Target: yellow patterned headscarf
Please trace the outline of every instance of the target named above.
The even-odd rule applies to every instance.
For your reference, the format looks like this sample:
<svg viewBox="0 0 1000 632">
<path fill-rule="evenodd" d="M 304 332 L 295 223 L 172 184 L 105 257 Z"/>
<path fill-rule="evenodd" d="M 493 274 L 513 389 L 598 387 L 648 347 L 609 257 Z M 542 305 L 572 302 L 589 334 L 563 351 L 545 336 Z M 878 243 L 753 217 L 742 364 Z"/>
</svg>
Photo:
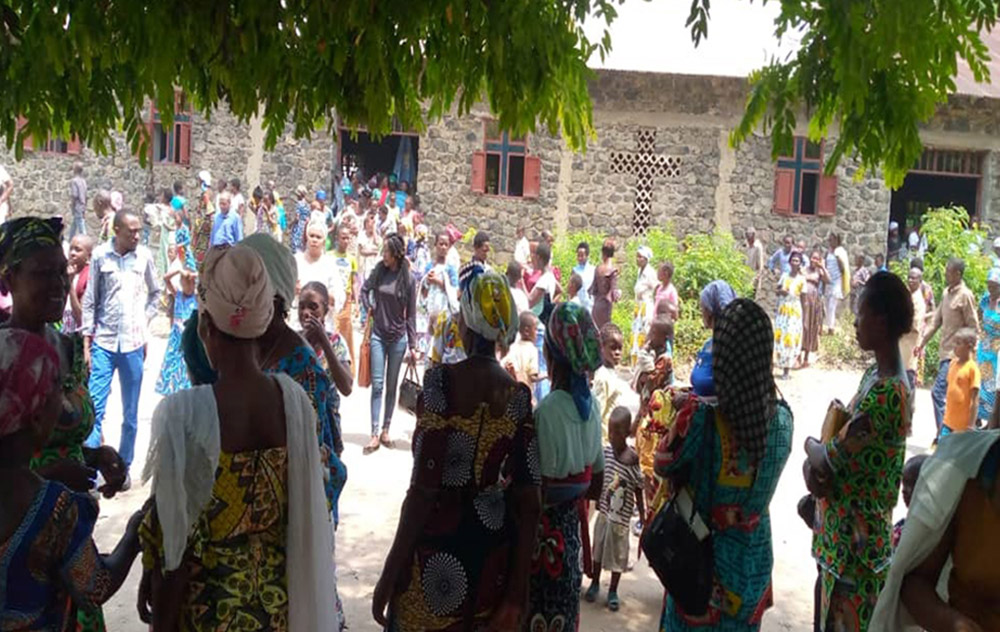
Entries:
<svg viewBox="0 0 1000 632">
<path fill-rule="evenodd" d="M 480 264 L 474 263 L 463 269 L 461 277 L 461 310 L 464 322 L 468 328 L 492 342 L 500 340 L 508 344 L 512 343 L 518 328 L 518 314 L 506 278 L 492 271 L 485 271 Z"/>
</svg>

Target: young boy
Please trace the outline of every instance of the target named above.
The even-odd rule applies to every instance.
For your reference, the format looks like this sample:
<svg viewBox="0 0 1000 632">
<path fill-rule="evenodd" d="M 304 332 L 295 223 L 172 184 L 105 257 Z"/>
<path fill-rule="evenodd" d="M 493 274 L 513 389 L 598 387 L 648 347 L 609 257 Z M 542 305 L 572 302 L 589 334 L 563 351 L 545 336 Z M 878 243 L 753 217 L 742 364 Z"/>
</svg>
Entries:
<svg viewBox="0 0 1000 632">
<path fill-rule="evenodd" d="M 641 471 L 644 477 L 647 506 L 652 506 L 660 487 L 660 483 L 654 472 L 654 459 L 656 446 L 669 430 L 672 405 L 667 405 L 672 399 L 668 389 L 673 381 L 671 343 L 673 335 L 673 324 L 669 317 L 658 313 L 653 319 L 645 347 L 639 353 L 633 375 L 632 387 L 639 396 L 640 408 L 631 432 L 635 436 Z M 641 515 L 640 525 L 646 520 L 647 516 Z M 636 530 L 641 532 L 641 526 L 637 525 Z"/>
<path fill-rule="evenodd" d="M 902 474 L 902 494 L 904 505 L 909 508 L 915 486 L 916 486 L 922 466 L 928 457 L 925 453 L 913 457 L 906 461 Z M 891 537 L 891 541 L 892 549 L 895 550 L 899 542 L 905 523 L 905 516 L 894 525 Z"/>
<path fill-rule="evenodd" d="M 645 513 L 642 491 L 642 475 L 639 468 L 638 455 L 625 443 L 631 429 L 631 415 L 627 408 L 619 406 L 612 411 L 609 431 L 610 443 L 604 447 L 605 468 L 603 489 L 598 504 L 598 515 L 594 525 L 592 583 L 584 597 L 587 602 L 595 602 L 600 590 L 600 576 L 603 568 L 612 572 L 607 604 L 610 611 L 618 611 L 621 605 L 617 590 L 621 575 L 627 568 L 629 552 L 629 524 L 634 508 L 638 505 L 640 516 Z"/>
<path fill-rule="evenodd" d="M 534 314 L 530 310 L 521 313 L 519 317 L 519 338 L 512 346 L 502 362 L 506 370 L 519 382 L 528 386 L 533 392 L 536 382 L 540 379 L 539 374 L 538 355 L 535 343 L 538 321 Z"/>
<path fill-rule="evenodd" d="M 976 331 L 970 328 L 961 328 L 955 334 L 956 345 L 953 358 L 948 369 L 945 414 L 939 436 L 943 438 L 953 432 L 963 432 L 975 427 L 978 409 L 981 375 L 977 364 L 972 356 L 976 343 Z"/>
<path fill-rule="evenodd" d="M 624 393 L 627 387 L 625 383 L 616 373 L 616 368 L 621 360 L 624 342 L 623 334 L 618 326 L 609 322 L 600 331 L 602 366 L 595 371 L 591 389 L 598 405 L 601 416 L 603 441 L 607 443 L 609 439 L 609 433 L 608 429 L 612 411 L 618 406 L 618 402 Z"/>
<path fill-rule="evenodd" d="M 530 306 L 527 294 L 523 287 L 523 268 L 517 261 L 512 261 L 507 264 L 506 271 L 506 275 L 513 300 L 516 308 L 519 314 L 530 310 Z"/>
<path fill-rule="evenodd" d="M 582 306 L 582 303 L 578 296 L 583 285 L 582 277 L 575 273 L 571 275 L 567 290 L 567 295 L 571 297 L 569 302 L 577 305 Z"/>
</svg>

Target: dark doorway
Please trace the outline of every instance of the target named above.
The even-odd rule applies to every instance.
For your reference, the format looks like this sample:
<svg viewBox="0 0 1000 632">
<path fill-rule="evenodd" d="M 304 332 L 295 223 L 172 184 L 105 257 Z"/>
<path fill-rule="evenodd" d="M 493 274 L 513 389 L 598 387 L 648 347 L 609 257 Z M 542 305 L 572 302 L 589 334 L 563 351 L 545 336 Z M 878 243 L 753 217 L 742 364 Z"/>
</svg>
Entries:
<svg viewBox="0 0 1000 632">
<path fill-rule="evenodd" d="M 890 219 L 900 225 L 900 235 L 904 236 L 908 234 L 910 228 L 918 224 L 923 214 L 932 208 L 947 206 L 963 206 L 969 213 L 971 218 L 976 218 L 978 214 L 979 177 L 957 176 L 911 172 L 907 175 L 901 188 L 891 193 Z"/>
<path fill-rule="evenodd" d="M 412 177 L 406 175 L 400 179 L 412 180 L 408 184 L 411 191 L 416 190 L 417 160 L 419 153 L 419 137 L 415 135 L 393 134 L 384 136 L 376 142 L 366 131 L 358 131 L 355 137 L 347 129 L 341 129 L 339 153 L 341 174 L 346 177 L 351 177 L 359 168 L 366 180 L 377 173 L 393 174 L 396 170 L 397 157 L 404 138 L 408 139 L 411 148 L 412 162 Z"/>
</svg>

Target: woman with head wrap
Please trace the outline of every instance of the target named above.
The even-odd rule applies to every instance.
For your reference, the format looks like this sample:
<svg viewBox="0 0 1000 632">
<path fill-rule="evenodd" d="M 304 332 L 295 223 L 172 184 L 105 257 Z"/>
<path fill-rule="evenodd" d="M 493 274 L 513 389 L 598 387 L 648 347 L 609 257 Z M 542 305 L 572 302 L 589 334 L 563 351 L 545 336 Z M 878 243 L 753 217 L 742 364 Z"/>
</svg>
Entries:
<svg viewBox="0 0 1000 632">
<path fill-rule="evenodd" d="M 711 332 L 714 328 L 716 320 L 728 304 L 737 298 L 733 288 L 726 282 L 719 279 L 708 284 L 701 292 L 699 300 L 703 326 Z M 713 377 L 712 358 L 713 340 L 710 336 L 696 356 L 695 363 L 690 376 L 693 392 L 697 395 L 703 397 L 713 397 L 715 393 L 715 387 Z"/>
<path fill-rule="evenodd" d="M 117 452 L 111 447 L 85 448 L 83 442 L 90 435 L 94 422 L 94 408 L 88 388 L 88 371 L 84 360 L 82 336 L 58 333 L 52 324 L 61 321 L 69 287 L 67 263 L 61 244 L 62 222 L 60 218 L 43 219 L 27 217 L 12 220 L 0 226 L 0 285 L 8 287 L 14 300 L 11 318 L 4 326 L 42 336 L 57 351 L 61 408 L 47 443 L 32 454 L 31 465 L 43 478 L 60 482 L 76 492 L 86 492 L 92 490 L 98 469 L 106 482 L 100 489 L 108 498 L 120 491 L 125 479 L 125 467 Z M 78 610 L 79 624 L 84 631 L 105 629 L 100 608 Z"/>
<path fill-rule="evenodd" d="M 315 413 L 307 394 L 287 375 L 269 376 L 260 369 L 257 340 L 270 326 L 274 310 L 274 291 L 260 257 L 248 247 L 213 248 L 206 254 L 198 290 L 199 332 L 208 358 L 219 377 L 213 386 L 195 386 L 164 398 L 154 412 L 151 442 L 143 479 L 151 482 L 155 509 L 143 524 L 143 566 L 151 572 L 150 592 L 139 601 L 140 612 L 158 630 L 213 630 L 241 628 L 300 631 L 338 631 L 340 623 L 330 600 L 335 589 L 332 532 L 323 485 L 323 475 L 315 430 Z"/>
<path fill-rule="evenodd" d="M 415 366 L 416 332 L 416 286 L 411 275 L 409 263 L 405 256 L 405 243 L 399 234 L 391 234 L 386 237 L 382 252 L 382 258 L 362 287 L 362 299 L 371 320 L 371 439 L 363 452 L 368 455 L 383 446 L 392 448 L 389 431 L 396 402 L 398 378 L 404 357 L 409 365 Z M 384 414 L 382 409 L 383 395 L 385 400 Z M 380 414 L 382 420 L 380 434 Z"/>
<path fill-rule="evenodd" d="M 993 385 L 996 380 L 998 364 L 998 355 L 997 350 L 1000 346 L 1000 268 L 993 267 L 989 272 L 987 279 L 987 291 L 981 299 L 979 304 L 983 335 L 979 338 L 976 358 L 981 374 L 981 383 L 986 386 L 981 389 L 978 415 L 979 419 L 987 422 L 992 418 L 996 400 L 996 391 Z"/>
<path fill-rule="evenodd" d="M 836 400 L 830 404 L 843 410 L 843 417 L 849 419 L 843 429 L 821 439 L 806 439 L 807 460 L 804 470 L 807 487 L 816 500 L 812 551 L 820 570 L 819 628 L 855 631 L 880 629 L 868 625 L 893 557 L 891 542 L 893 508 L 897 503 L 914 400 L 913 392 L 899 350 L 899 339 L 912 329 L 913 307 L 909 291 L 899 276 L 881 271 L 872 276 L 861 291 L 855 329 L 859 348 L 874 353 L 875 361 L 864 374 L 854 397 L 846 407 Z"/>
<path fill-rule="evenodd" d="M 499 363 L 494 352 L 498 342 L 509 343 L 515 337 L 519 320 L 505 278 L 476 266 L 462 281 L 459 327 L 470 357 L 456 364 L 440 364 L 426 370 L 413 441 L 413 471 L 395 539 L 374 594 L 373 615 L 379 623 L 398 630 L 428 630 L 515 629 L 526 599 L 527 580 L 540 506 L 538 460 L 529 388 L 514 381 Z"/>
<path fill-rule="evenodd" d="M 99 629 L 80 626 L 83 621 L 102 623 L 99 607 L 120 588 L 139 550 L 137 532 L 141 511 L 130 520 L 122 540 L 111 555 L 99 555 L 92 537 L 97 518 L 97 506 L 88 495 L 74 493 L 61 483 L 39 477 L 30 467 L 31 453 L 46 445 L 59 417 L 62 398 L 59 376 L 61 362 L 55 349 L 42 337 L 17 328 L 0 330 L 0 544 L 0 586 L 4 587 L 0 604 L 0 630 L 58 630 Z M 79 612 L 91 613 L 91 618 L 80 618 Z"/>
<path fill-rule="evenodd" d="M 782 369 L 782 379 L 788 379 L 792 367 L 798 359 L 803 339 L 803 311 L 801 297 L 805 290 L 806 278 L 801 272 L 803 257 L 801 251 L 795 249 L 789 257 L 789 272 L 782 274 L 777 286 L 778 300 L 777 315 L 775 319 L 775 347 L 778 367 Z"/>
<path fill-rule="evenodd" d="M 660 630 L 671 632 L 707 628 L 718 630 L 759 630 L 764 611 L 772 605 L 771 572 L 773 561 L 769 506 L 781 473 L 789 455 L 793 424 L 791 409 L 778 396 L 772 374 L 773 336 L 769 316 L 750 299 L 733 300 L 713 318 L 712 360 L 717 401 L 692 395 L 682 403 L 676 419 L 656 455 L 656 475 L 670 479 L 686 472 L 687 488 L 677 493 L 693 496 L 694 508 L 705 523 L 711 523 L 715 589 L 706 612 L 696 617 L 684 613 L 672 596 L 667 595 Z"/>
<path fill-rule="evenodd" d="M 550 394 L 539 404 L 535 413 L 535 426 L 538 437 L 539 465 L 544 482 L 544 510 L 537 532 L 529 594 L 529 610 L 524 622 L 529 630 L 578 629 L 580 590 L 582 582 L 581 551 L 589 550 L 581 538 L 581 508 L 585 497 L 597 500 L 601 491 L 604 467 L 600 410 L 589 389 L 588 374 L 602 366 L 598 333 L 587 310 L 574 303 L 560 303 L 554 308 L 547 328 L 544 348 L 552 386 Z"/>
</svg>

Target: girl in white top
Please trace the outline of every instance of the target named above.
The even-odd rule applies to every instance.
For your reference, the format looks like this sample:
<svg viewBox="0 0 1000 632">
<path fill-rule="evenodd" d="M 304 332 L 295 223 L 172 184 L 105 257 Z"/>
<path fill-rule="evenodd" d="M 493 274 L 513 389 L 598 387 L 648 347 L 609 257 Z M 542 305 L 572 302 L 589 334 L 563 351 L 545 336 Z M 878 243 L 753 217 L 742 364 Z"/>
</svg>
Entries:
<svg viewBox="0 0 1000 632">
<path fill-rule="evenodd" d="M 326 228 L 324 223 L 312 222 L 306 228 L 306 250 L 295 255 L 298 276 L 299 288 L 310 282 L 319 282 L 327 287 L 330 297 L 330 314 L 337 314 L 346 301 L 346 288 L 335 260 L 324 252 L 326 237 Z"/>
<path fill-rule="evenodd" d="M 651 263 L 653 254 L 649 246 L 641 246 L 636 252 L 636 263 L 638 270 L 637 278 L 634 287 L 634 300 L 635 308 L 632 326 L 632 336 L 630 352 L 633 364 L 644 344 L 650 323 L 654 315 L 655 293 L 658 284 L 657 273 Z"/>
</svg>

